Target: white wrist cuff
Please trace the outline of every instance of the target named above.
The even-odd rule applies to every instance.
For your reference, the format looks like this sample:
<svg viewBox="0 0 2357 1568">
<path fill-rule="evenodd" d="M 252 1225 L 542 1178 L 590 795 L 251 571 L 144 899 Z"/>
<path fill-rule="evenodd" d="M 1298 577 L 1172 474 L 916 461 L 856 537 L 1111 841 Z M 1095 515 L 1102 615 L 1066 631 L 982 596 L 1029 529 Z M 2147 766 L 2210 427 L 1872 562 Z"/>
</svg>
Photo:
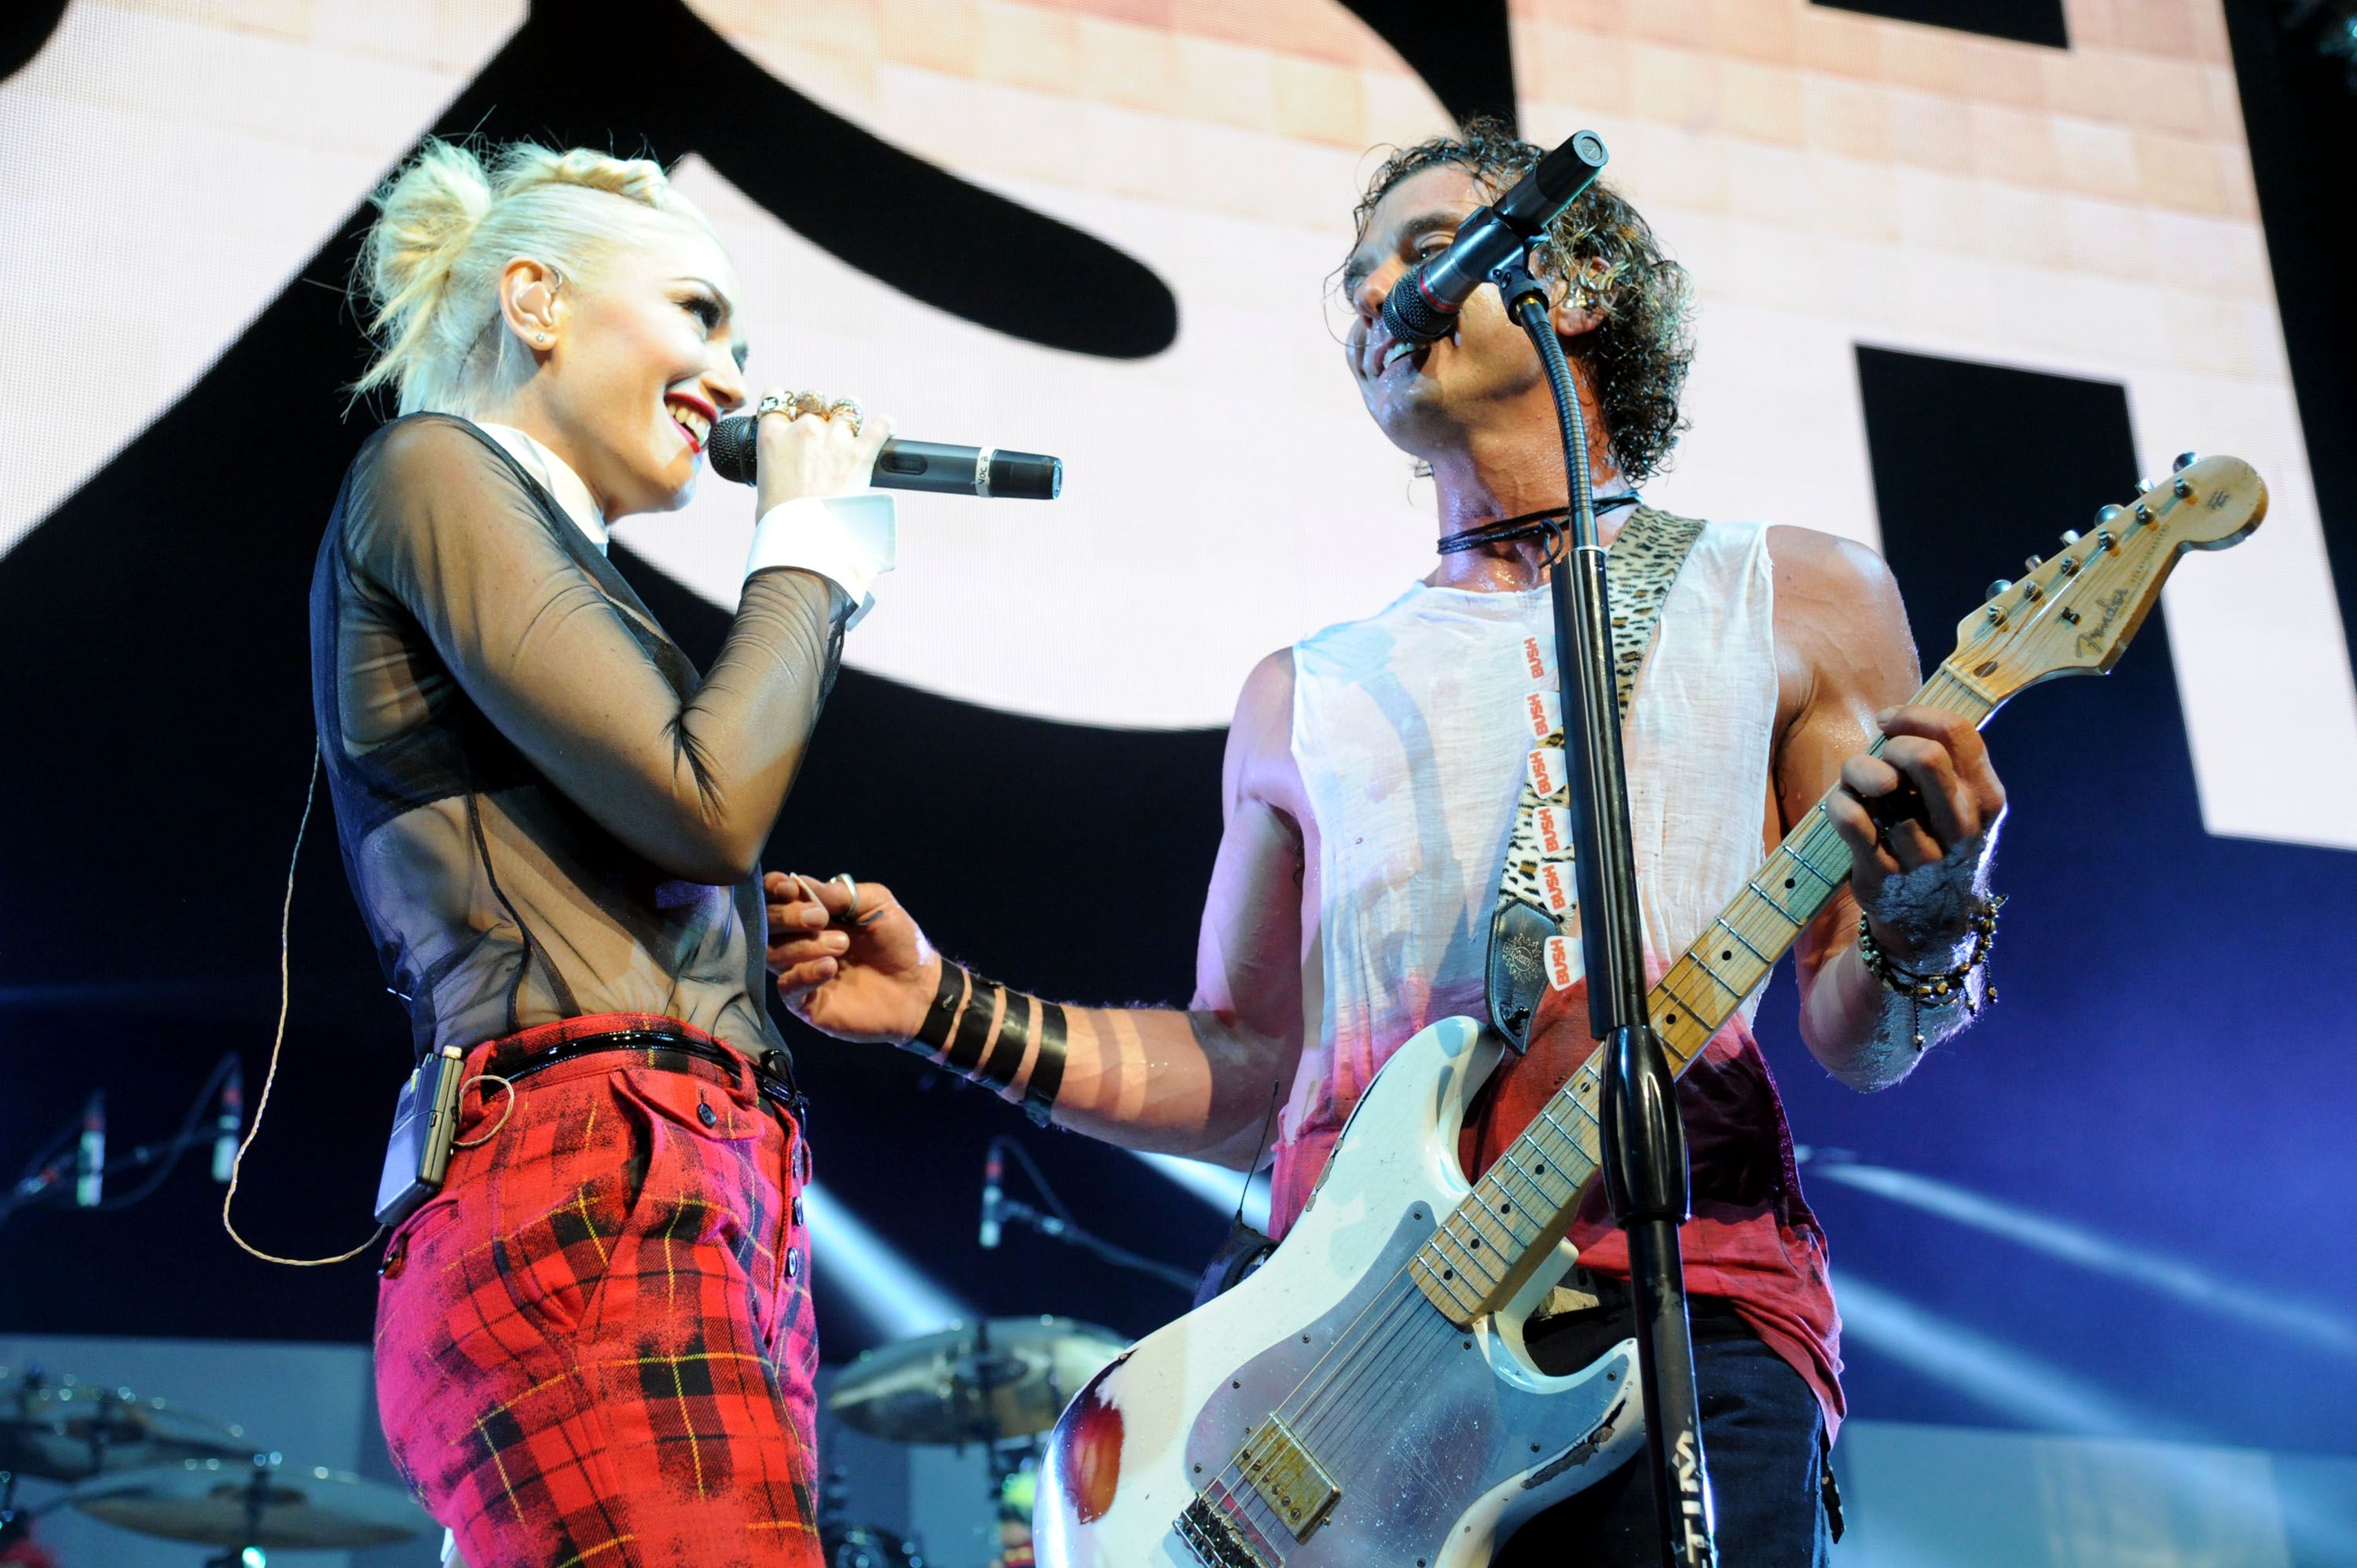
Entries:
<svg viewBox="0 0 2357 1568">
<path fill-rule="evenodd" d="M 848 624 L 856 625 L 872 607 L 874 580 L 895 567 L 897 557 L 897 507 L 892 495 L 871 489 L 841 496 L 799 499 L 776 504 L 757 521 L 746 571 L 747 577 L 765 569 L 791 568 L 814 572 L 834 583 L 855 607 Z"/>
</svg>

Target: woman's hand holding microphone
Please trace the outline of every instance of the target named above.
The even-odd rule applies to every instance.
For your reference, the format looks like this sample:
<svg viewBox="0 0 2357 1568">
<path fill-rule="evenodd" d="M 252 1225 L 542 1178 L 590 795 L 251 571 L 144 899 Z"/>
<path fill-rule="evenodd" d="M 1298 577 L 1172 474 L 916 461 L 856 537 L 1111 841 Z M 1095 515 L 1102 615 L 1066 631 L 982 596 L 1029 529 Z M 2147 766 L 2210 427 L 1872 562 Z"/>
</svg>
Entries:
<svg viewBox="0 0 2357 1568">
<path fill-rule="evenodd" d="M 869 489 L 878 450 L 893 433 L 893 420 L 866 414 L 855 398 L 830 399 L 816 392 L 790 392 L 772 389 L 757 404 L 759 449 L 757 516 L 765 515 L 776 505 L 794 499 L 845 495 Z"/>
</svg>

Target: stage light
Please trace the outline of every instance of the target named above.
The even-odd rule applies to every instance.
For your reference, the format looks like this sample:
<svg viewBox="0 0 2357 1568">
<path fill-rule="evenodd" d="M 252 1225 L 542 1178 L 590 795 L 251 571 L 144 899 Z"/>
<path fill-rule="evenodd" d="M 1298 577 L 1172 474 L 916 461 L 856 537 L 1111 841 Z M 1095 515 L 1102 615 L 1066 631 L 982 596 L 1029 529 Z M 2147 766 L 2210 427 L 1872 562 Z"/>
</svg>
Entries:
<svg viewBox="0 0 2357 1568">
<path fill-rule="evenodd" d="M 2222 1450 L 2187 1423 L 2126 1402 L 2102 1387 L 2013 1346 L 1916 1305 L 1846 1271 L 1835 1280 L 1845 1342 L 1867 1347 L 1923 1376 L 1964 1394 L 2012 1422 L 2021 1422 L 2061 1434 L 2132 1445 L 2113 1451 L 2150 1470 L 2179 1501 L 2198 1503 L 2195 1511 L 2229 1519 L 2267 1513 L 2282 1520 L 2294 1539 L 2330 1553 L 2334 1563 L 2357 1551 L 2357 1539 L 2341 1498 L 2319 1497 L 2271 1475 L 2267 1467 L 2224 1461 L 2229 1454 L 2252 1458 L 2253 1450 Z"/>
<path fill-rule="evenodd" d="M 1136 1157 L 1226 1217 L 1232 1217 L 1237 1211 L 1239 1196 L 1243 1197 L 1243 1222 L 1258 1230 L 1266 1230 L 1270 1213 L 1270 1186 L 1266 1173 L 1254 1173 L 1248 1178 L 1235 1170 L 1197 1160 L 1156 1153 L 1139 1153 Z"/>
<path fill-rule="evenodd" d="M 2295 36 L 2306 31 L 2311 35 L 2316 52 L 2324 58 L 2342 60 L 2351 90 L 2357 92 L 2357 0 L 2284 0 L 2283 28 Z"/>
<path fill-rule="evenodd" d="M 1995 1200 L 1951 1183 L 1897 1169 L 1851 1161 L 1841 1151 L 1821 1150 L 1809 1161 L 1811 1178 L 1836 1181 L 2005 1239 L 2036 1251 L 2139 1284 L 2178 1300 L 2302 1342 L 2341 1358 L 2357 1360 L 2357 1323 L 2319 1306 L 2269 1294 L 2173 1257 L 2110 1239 L 2089 1230 Z"/>
<path fill-rule="evenodd" d="M 2192 1435 L 2165 1418 L 2136 1409 L 2093 1383 L 1964 1326 L 1926 1310 L 1846 1271 L 1835 1275 L 1835 1293 L 1845 1339 L 1860 1344 L 2009 1418 L 2061 1432 L 2104 1437 L 2165 1437 L 2184 1440 Z"/>
<path fill-rule="evenodd" d="M 972 1317 L 972 1311 L 931 1280 L 845 1207 L 822 1185 L 813 1182 L 803 1189 L 807 1224 L 817 1265 L 824 1270 L 830 1284 L 840 1288 L 884 1339 L 891 1340 L 930 1332 Z"/>
</svg>

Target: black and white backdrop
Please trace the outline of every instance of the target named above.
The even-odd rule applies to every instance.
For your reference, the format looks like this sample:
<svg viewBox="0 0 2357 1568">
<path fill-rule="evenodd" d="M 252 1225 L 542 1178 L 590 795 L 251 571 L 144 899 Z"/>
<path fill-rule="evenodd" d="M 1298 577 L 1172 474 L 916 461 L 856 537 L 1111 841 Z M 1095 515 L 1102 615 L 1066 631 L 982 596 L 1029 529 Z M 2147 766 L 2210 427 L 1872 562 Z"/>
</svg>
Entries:
<svg viewBox="0 0 2357 1568">
<path fill-rule="evenodd" d="M 757 308 L 754 378 L 857 389 L 915 434 L 1063 453 L 1071 479 L 1053 509 L 909 502 L 899 571 L 853 649 L 768 863 L 891 882 L 951 952 L 1051 995 L 1184 1002 L 1218 818 L 1219 725 L 1252 658 L 1379 603 L 1426 567 L 1425 498 L 1357 410 L 1321 305 L 1366 149 L 1490 108 L 1551 139 L 1588 123 L 1703 293 L 1693 424 L 1664 504 L 1822 526 L 1879 543 L 1906 589 L 1928 665 L 1983 585 L 2186 447 L 2238 451 L 2267 473 L 2276 511 L 2241 551 L 2194 562 L 2114 677 L 2044 689 L 1999 717 L 1992 740 L 2013 794 L 2001 1006 L 1893 1093 L 1862 1099 L 1824 1080 L 1796 1042 L 1788 977 L 1770 989 L 1762 1036 L 1813 1162 L 1803 1177 L 1830 1228 L 1859 1415 L 2357 1454 L 2357 1274 L 2349 1107 L 2357 1103 L 2357 710 L 2344 607 L 2357 605 L 2357 318 L 2349 301 L 2351 97 L 2260 0 L 1904 3 L 1300 0 L 886 0 L 824 6 L 556 0 L 503 4 L 44 3 L 9 8 L 0 45 L 0 1162 L 11 1169 L 103 1087 L 118 1142 L 166 1133 L 224 1051 L 259 1085 L 276 1006 L 278 908 L 311 753 L 304 602 L 312 553 L 343 467 L 382 412 L 344 397 L 363 350 L 342 290 L 373 181 L 427 131 L 606 145 L 673 163 L 731 239 Z M 1029 1125 L 905 1057 L 793 1032 L 828 1197 L 963 1309 L 1067 1313 L 1140 1334 L 1184 1306 L 1178 1293 L 1017 1232 L 996 1256 L 973 1241 L 984 1143 L 1019 1136 L 1086 1223 L 1178 1266 L 1198 1264 L 1225 1227 L 1211 1202 L 1129 1155 Z M 0 1326 L 16 1332 L 364 1340 L 373 1304 L 369 1267 L 287 1272 L 234 1251 L 194 1166 L 120 1213 L 33 1208 L 0 1229 Z M 405 1039 L 318 822 L 296 865 L 285 1066 L 240 1201 L 246 1232 L 276 1251 L 334 1251 L 361 1237 Z M 626 527 L 616 558 L 692 653 L 716 645 L 750 502 L 720 484 L 683 515 Z M 890 1332 L 822 1256 L 816 1279 L 830 1360 Z"/>
</svg>

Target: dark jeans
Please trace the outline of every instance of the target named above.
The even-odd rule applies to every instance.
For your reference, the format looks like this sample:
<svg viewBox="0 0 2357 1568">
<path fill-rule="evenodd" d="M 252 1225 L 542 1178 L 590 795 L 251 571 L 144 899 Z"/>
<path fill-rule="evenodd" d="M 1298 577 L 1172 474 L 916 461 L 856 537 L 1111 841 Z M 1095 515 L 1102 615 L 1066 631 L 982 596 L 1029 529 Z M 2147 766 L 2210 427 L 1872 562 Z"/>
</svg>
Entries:
<svg viewBox="0 0 2357 1568">
<path fill-rule="evenodd" d="M 1706 1462 L 1716 1516 L 1716 1539 L 1722 1568 L 1821 1568 L 1829 1562 L 1831 1536 L 1823 1494 L 1824 1453 L 1822 1411 L 1802 1378 L 1743 1324 L 1726 1302 L 1697 1296 L 1690 1304 Z M 1508 1542 L 1493 1568 L 1652 1568 L 1661 1562 L 1648 1462 L 1641 1445 L 1631 1461 L 1589 1487 L 1533 1519 Z M 1631 1329 L 1626 1312 L 1576 1315 L 1532 1326 L 1526 1337 L 1534 1360 L 1551 1374 L 1575 1370 Z"/>
</svg>

